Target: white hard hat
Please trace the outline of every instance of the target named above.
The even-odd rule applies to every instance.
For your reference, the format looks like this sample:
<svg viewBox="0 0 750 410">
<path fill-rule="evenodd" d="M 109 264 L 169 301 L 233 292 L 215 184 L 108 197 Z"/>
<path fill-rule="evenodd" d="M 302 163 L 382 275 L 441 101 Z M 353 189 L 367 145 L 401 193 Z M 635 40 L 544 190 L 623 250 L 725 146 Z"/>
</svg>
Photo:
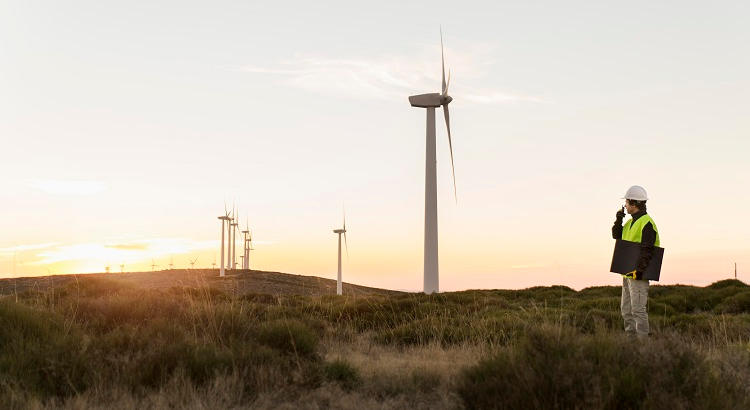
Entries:
<svg viewBox="0 0 750 410">
<path fill-rule="evenodd" d="M 627 199 L 639 201 L 644 201 L 648 200 L 646 191 L 643 187 L 635 185 L 629 188 L 622 199 Z"/>
</svg>

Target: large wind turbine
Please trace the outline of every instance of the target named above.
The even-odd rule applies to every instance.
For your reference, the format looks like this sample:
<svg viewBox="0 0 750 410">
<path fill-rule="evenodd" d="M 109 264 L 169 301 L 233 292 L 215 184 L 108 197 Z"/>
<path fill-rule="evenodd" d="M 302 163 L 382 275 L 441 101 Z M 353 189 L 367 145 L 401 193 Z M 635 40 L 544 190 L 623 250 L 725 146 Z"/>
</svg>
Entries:
<svg viewBox="0 0 750 410">
<path fill-rule="evenodd" d="M 414 107 L 426 108 L 427 115 L 426 124 L 426 155 L 425 188 L 425 220 L 424 243 L 424 293 L 439 292 L 438 236 L 436 170 L 436 158 L 435 109 L 442 106 L 447 129 L 450 151 L 454 190 L 454 197 L 457 198 L 453 160 L 453 155 L 448 104 L 453 100 L 448 94 L 448 89 L 450 82 L 450 74 L 446 83 L 442 35 L 441 31 L 442 92 L 416 95 L 408 97 L 410 104 Z"/>
<path fill-rule="evenodd" d="M 225 208 L 225 213 L 223 216 L 219 216 L 218 219 L 222 221 L 221 238 L 221 251 L 220 272 L 220 277 L 225 276 L 224 253 L 225 226 L 230 220 L 228 212 L 226 210 L 226 205 Z"/>
<path fill-rule="evenodd" d="M 336 229 L 332 231 L 338 235 L 338 264 L 337 287 L 337 295 L 342 295 L 342 265 L 341 242 L 342 234 L 343 234 L 345 246 L 346 246 L 347 256 L 348 254 L 348 245 L 346 239 L 346 232 L 345 215 L 344 213 L 343 222 L 343 227 L 340 229 Z"/>
</svg>

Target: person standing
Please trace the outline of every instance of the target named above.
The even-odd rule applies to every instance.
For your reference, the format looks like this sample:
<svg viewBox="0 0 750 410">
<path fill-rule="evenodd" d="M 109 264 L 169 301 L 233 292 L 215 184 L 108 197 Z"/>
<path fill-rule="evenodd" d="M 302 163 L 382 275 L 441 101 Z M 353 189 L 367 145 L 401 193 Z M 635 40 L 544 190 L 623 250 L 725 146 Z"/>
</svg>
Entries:
<svg viewBox="0 0 750 410">
<path fill-rule="evenodd" d="M 616 214 L 616 220 L 612 228 L 612 237 L 640 244 L 640 253 L 636 269 L 623 275 L 623 281 L 621 299 L 621 313 L 624 320 L 624 327 L 627 334 L 642 337 L 648 337 L 650 329 L 648 319 L 647 305 L 649 281 L 644 278 L 644 274 L 653 256 L 655 246 L 660 246 L 659 232 L 653 219 L 648 215 L 646 206 L 647 196 L 646 190 L 640 186 L 631 186 L 624 195 L 625 205 Z M 626 211 L 632 218 L 623 223 Z"/>
</svg>

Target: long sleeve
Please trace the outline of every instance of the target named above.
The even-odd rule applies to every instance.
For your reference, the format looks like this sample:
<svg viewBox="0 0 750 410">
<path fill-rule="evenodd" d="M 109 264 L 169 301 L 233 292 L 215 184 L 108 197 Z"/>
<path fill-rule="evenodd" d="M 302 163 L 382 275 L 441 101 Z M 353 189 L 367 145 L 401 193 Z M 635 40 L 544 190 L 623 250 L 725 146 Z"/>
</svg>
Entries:
<svg viewBox="0 0 750 410">
<path fill-rule="evenodd" d="M 636 271 L 636 279 L 642 279 L 643 274 L 646 270 L 653 256 L 655 242 L 656 240 L 656 233 L 651 222 L 648 222 L 644 227 L 642 231 L 641 244 L 640 253 Z"/>
<path fill-rule="evenodd" d="M 623 217 L 618 216 L 615 221 L 613 226 L 612 227 L 612 235 L 613 239 L 621 239 L 622 237 L 623 225 Z"/>
</svg>

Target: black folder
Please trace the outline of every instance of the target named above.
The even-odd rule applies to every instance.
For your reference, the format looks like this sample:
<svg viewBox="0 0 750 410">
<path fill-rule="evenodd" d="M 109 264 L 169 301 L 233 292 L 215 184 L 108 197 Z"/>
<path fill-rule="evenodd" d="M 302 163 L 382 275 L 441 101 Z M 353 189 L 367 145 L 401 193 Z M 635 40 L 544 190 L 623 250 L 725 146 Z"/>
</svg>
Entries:
<svg viewBox="0 0 750 410">
<path fill-rule="evenodd" d="M 617 239 L 615 246 L 610 271 L 614 273 L 624 274 L 632 271 L 636 269 L 640 253 L 641 244 L 639 243 Z M 660 273 L 664 253 L 664 249 L 660 247 L 654 247 L 653 256 L 644 274 L 644 279 L 659 281 Z"/>
</svg>

